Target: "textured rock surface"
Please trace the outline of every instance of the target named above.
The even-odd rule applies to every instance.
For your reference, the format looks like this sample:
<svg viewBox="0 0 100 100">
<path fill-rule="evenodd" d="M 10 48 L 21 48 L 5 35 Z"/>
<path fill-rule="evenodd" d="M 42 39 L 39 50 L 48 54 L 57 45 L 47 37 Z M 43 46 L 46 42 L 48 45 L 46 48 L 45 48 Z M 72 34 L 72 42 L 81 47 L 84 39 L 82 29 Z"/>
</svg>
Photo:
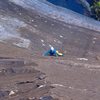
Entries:
<svg viewBox="0 0 100 100">
<path fill-rule="evenodd" d="M 91 99 L 95 100 L 99 100 L 100 96 L 100 77 L 99 79 L 100 73 L 100 59 L 99 61 L 100 55 L 100 32 L 95 30 L 95 31 L 85 28 L 80 27 L 73 25 L 67 23 L 58 19 L 55 14 L 52 19 L 52 14 L 48 16 L 48 13 L 44 13 L 38 10 L 39 5 L 34 6 L 27 2 L 23 4 L 23 1 L 15 0 L 18 3 L 13 3 L 12 0 L 0 0 L 0 64 L 0 81 L 0 96 L 0 100 L 22 100 L 34 98 L 34 97 L 38 99 L 41 97 L 50 95 L 54 98 L 58 98 L 61 100 L 87 100 Z M 42 55 L 45 50 L 48 50 L 51 45 L 60 50 L 64 53 L 64 58 L 44 57 Z M 37 0 L 33 0 L 36 4 L 41 1 Z M 45 1 L 42 2 L 46 5 Z M 33 6 L 29 8 L 27 6 Z M 81 27 L 82 25 L 85 23 L 81 23 Z"/>
</svg>

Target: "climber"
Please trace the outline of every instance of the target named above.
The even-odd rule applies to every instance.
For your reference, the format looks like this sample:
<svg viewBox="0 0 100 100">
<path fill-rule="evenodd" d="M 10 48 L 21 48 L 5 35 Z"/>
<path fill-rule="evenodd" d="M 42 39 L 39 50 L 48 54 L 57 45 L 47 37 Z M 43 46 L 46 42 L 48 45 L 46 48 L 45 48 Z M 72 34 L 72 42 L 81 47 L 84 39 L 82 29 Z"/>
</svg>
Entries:
<svg viewBox="0 0 100 100">
<path fill-rule="evenodd" d="M 53 48 L 55 47 L 51 47 L 50 50 L 49 50 L 43 55 L 46 56 L 57 56 L 55 57 L 59 56 L 63 56 L 64 55 L 55 49 Z"/>
</svg>

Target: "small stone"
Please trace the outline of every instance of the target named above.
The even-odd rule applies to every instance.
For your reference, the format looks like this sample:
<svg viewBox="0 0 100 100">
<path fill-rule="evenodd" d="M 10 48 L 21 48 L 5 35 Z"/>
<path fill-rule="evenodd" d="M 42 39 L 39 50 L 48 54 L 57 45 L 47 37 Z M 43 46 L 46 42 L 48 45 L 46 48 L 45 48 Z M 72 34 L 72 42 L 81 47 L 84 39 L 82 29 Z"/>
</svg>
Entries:
<svg viewBox="0 0 100 100">
<path fill-rule="evenodd" d="M 60 38 L 63 38 L 62 34 L 61 36 L 60 34 Z"/>
<path fill-rule="evenodd" d="M 41 80 L 42 80 L 46 78 L 46 75 L 42 74 L 44 75 L 41 75 L 37 78 Z"/>
<path fill-rule="evenodd" d="M 14 95 L 16 93 L 14 91 L 10 91 L 9 96 Z"/>
<path fill-rule="evenodd" d="M 41 88 L 46 87 L 46 85 L 41 85 L 37 88 Z"/>
<path fill-rule="evenodd" d="M 56 40 L 53 41 L 56 42 Z"/>
<path fill-rule="evenodd" d="M 41 42 L 44 42 L 44 40 L 41 40 Z"/>
<path fill-rule="evenodd" d="M 30 20 L 33 22 L 34 22 L 34 20 Z"/>
<path fill-rule="evenodd" d="M 53 100 L 53 97 L 49 96 L 43 96 L 42 98 L 41 96 L 39 100 Z"/>
</svg>

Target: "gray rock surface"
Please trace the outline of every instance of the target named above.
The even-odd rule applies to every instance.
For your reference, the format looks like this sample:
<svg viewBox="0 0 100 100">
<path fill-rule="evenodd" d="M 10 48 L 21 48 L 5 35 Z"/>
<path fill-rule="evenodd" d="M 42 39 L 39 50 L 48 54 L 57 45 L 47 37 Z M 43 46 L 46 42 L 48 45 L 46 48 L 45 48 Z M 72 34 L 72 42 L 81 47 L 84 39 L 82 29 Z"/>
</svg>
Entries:
<svg viewBox="0 0 100 100">
<path fill-rule="evenodd" d="M 38 100 L 41 96 L 42 97 L 49 95 L 54 98 L 59 98 L 53 100 L 99 100 L 100 96 L 100 56 L 100 36 L 99 27 L 100 23 L 86 17 L 77 14 L 68 10 L 62 12 L 62 8 L 57 8 L 44 0 L 43 1 L 39 0 L 0 0 L 0 41 L 0 81 L 0 99 L 3 100 L 26 100 L 30 98 L 34 97 Z M 51 45 L 60 51 L 64 53 L 64 57 L 57 57 L 59 58 L 51 57 L 45 57 L 41 55 L 52 46 Z"/>
</svg>

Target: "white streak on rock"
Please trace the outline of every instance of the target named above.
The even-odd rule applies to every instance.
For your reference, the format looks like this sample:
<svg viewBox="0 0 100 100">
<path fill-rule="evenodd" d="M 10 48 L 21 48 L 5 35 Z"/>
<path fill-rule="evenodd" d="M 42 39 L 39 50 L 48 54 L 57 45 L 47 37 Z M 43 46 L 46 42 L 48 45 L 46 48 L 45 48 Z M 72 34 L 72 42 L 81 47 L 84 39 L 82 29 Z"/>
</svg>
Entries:
<svg viewBox="0 0 100 100">
<path fill-rule="evenodd" d="M 47 46 L 44 44 L 42 44 L 42 46 Z"/>
<path fill-rule="evenodd" d="M 60 38 L 63 38 L 62 34 L 61 36 L 60 34 Z"/>
<path fill-rule="evenodd" d="M 61 84 L 51 84 L 51 86 L 62 87 L 67 87 Z"/>
<path fill-rule="evenodd" d="M 77 60 L 89 61 L 88 60 L 87 58 L 77 58 Z"/>
<path fill-rule="evenodd" d="M 37 88 L 41 88 L 46 87 L 46 85 L 41 85 Z"/>
<path fill-rule="evenodd" d="M 33 22 L 34 22 L 34 20 L 30 20 Z"/>
<path fill-rule="evenodd" d="M 53 41 L 56 42 L 56 40 Z"/>
<path fill-rule="evenodd" d="M 44 40 L 41 40 L 42 43 L 44 43 Z"/>
<path fill-rule="evenodd" d="M 10 91 L 9 96 L 11 96 L 15 94 L 15 92 L 14 91 Z"/>
<path fill-rule="evenodd" d="M 94 36 L 93 40 L 97 40 L 96 36 L 95 38 Z"/>
</svg>

